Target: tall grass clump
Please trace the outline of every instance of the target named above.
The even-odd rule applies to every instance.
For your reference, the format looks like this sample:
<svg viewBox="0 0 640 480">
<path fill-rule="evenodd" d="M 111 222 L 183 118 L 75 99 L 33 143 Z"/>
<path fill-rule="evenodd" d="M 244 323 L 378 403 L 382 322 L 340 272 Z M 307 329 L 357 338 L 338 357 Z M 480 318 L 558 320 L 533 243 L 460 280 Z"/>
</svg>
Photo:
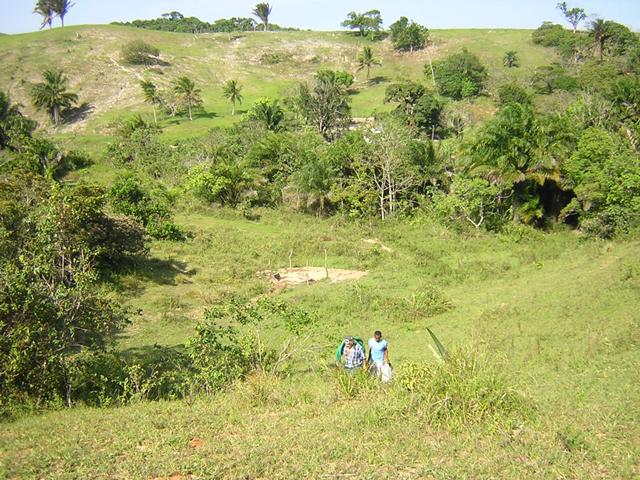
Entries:
<svg viewBox="0 0 640 480">
<path fill-rule="evenodd" d="M 409 402 L 405 404 L 405 413 L 416 416 L 435 426 L 442 426 L 455 430 L 459 430 L 468 425 L 482 423 L 494 426 L 504 425 L 512 421 L 522 421 L 532 413 L 532 407 L 524 397 L 508 384 L 506 380 L 488 360 L 485 356 L 472 349 L 456 349 L 449 352 L 437 362 L 427 362 L 411 363 L 404 366 L 397 373 L 395 381 L 397 389 L 396 393 Z"/>
</svg>

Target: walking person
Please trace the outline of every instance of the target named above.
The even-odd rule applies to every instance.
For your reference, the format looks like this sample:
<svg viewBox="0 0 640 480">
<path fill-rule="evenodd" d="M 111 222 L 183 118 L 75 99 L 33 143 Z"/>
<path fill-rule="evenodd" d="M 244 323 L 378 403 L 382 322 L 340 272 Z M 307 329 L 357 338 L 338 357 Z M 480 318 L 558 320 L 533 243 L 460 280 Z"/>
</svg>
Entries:
<svg viewBox="0 0 640 480">
<path fill-rule="evenodd" d="M 382 378 L 383 367 L 390 364 L 389 362 L 388 347 L 388 342 L 382 338 L 382 332 L 378 330 L 374 332 L 374 337 L 369 340 L 368 343 L 369 351 L 367 361 L 370 373 L 376 375 L 378 378 Z"/>
<path fill-rule="evenodd" d="M 358 343 L 354 337 L 349 336 L 345 338 L 337 363 L 339 367 L 341 364 L 347 371 L 351 375 L 361 368 L 365 361 L 365 352 L 363 347 Z"/>
</svg>

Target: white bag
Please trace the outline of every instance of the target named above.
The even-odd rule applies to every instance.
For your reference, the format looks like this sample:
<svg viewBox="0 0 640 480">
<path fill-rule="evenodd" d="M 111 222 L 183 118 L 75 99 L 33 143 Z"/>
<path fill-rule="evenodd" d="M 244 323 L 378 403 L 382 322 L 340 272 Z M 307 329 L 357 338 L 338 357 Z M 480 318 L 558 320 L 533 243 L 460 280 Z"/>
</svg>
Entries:
<svg viewBox="0 0 640 480">
<path fill-rule="evenodd" d="M 391 381 L 393 374 L 393 370 L 390 364 L 385 364 L 380 368 L 381 380 L 384 383 L 388 383 Z"/>
</svg>

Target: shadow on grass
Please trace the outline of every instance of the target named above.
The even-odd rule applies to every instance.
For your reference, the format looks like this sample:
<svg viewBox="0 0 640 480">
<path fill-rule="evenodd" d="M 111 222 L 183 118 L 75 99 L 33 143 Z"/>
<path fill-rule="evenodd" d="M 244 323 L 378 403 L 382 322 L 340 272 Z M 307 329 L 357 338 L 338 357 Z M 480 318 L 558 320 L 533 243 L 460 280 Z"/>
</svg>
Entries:
<svg viewBox="0 0 640 480">
<path fill-rule="evenodd" d="M 367 82 L 368 85 L 371 86 L 379 85 L 380 84 L 388 81 L 388 77 L 382 76 L 377 76 L 370 78 Z"/>
<path fill-rule="evenodd" d="M 164 126 L 168 126 L 177 125 L 184 123 L 188 123 L 191 121 L 187 115 L 179 115 L 181 116 L 170 117 L 166 119 L 162 122 Z M 204 119 L 211 119 L 216 118 L 219 116 L 214 112 L 199 111 L 192 114 L 193 120 Z M 235 113 L 238 114 L 239 110 Z"/>
<path fill-rule="evenodd" d="M 177 285 L 176 278 L 180 275 L 191 277 L 196 273 L 196 269 L 189 269 L 187 263 L 175 260 L 166 260 L 155 258 L 137 258 L 132 266 L 131 271 L 135 276 L 140 277 L 160 285 Z"/>
<path fill-rule="evenodd" d="M 73 123 L 84 120 L 95 110 L 95 106 L 86 102 L 76 107 L 69 108 L 65 110 L 63 116 L 64 122 L 68 124 Z"/>
</svg>

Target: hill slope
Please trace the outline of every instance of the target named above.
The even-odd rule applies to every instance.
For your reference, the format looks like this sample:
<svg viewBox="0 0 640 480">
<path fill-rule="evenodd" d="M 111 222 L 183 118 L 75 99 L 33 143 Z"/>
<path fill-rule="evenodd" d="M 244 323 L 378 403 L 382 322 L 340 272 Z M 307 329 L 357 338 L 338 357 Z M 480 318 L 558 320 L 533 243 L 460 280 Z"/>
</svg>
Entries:
<svg viewBox="0 0 640 480">
<path fill-rule="evenodd" d="M 240 109 L 244 110 L 260 97 L 285 97 L 294 92 L 298 82 L 310 79 L 319 68 L 342 69 L 356 74 L 355 92 L 352 99 L 354 117 L 369 117 L 375 110 L 389 108 L 383 105 L 386 84 L 403 79 L 428 80 L 424 75 L 424 64 L 465 47 L 477 54 L 488 67 L 490 74 L 489 94 L 498 84 L 511 80 L 528 80 L 536 66 L 550 63 L 555 57 L 554 51 L 531 44 L 530 30 L 440 30 L 431 32 L 433 46 L 427 50 L 404 54 L 394 52 L 389 41 L 371 43 L 349 34 L 340 32 L 252 32 L 240 34 L 208 34 L 196 35 L 162 32 L 115 26 L 83 26 L 3 37 L 0 41 L 0 60 L 4 66 L 0 74 L 0 86 L 11 93 L 14 100 L 25 105 L 25 112 L 47 126 L 47 118 L 31 108 L 28 94 L 30 82 L 39 81 L 41 72 L 48 68 L 61 67 L 69 77 L 71 89 L 79 94 L 81 103 L 87 103 L 87 114 L 60 130 L 68 135 L 82 137 L 90 144 L 109 132 L 108 125 L 116 118 L 136 112 L 150 114 L 150 107 L 143 104 L 138 80 L 144 76 L 166 87 L 175 76 L 189 75 L 202 90 L 205 111 L 192 122 L 168 120 L 163 123 L 169 138 L 198 135 L 217 125 L 226 125 L 238 119 L 231 116 L 231 107 L 222 96 L 221 85 L 233 77 L 243 85 L 244 102 Z M 120 64 L 120 51 L 123 45 L 136 38 L 157 46 L 168 66 L 151 68 L 131 67 Z M 373 68 L 371 81 L 366 81 L 364 72 L 356 73 L 357 57 L 364 44 L 371 44 L 382 61 L 382 66 Z M 465 106 L 477 118 L 484 118 L 493 111 L 493 102 L 486 97 Z M 507 50 L 518 50 L 522 63 L 522 68 L 507 69 L 502 66 L 502 57 Z M 267 55 L 280 57 L 281 63 L 270 64 Z"/>
</svg>

